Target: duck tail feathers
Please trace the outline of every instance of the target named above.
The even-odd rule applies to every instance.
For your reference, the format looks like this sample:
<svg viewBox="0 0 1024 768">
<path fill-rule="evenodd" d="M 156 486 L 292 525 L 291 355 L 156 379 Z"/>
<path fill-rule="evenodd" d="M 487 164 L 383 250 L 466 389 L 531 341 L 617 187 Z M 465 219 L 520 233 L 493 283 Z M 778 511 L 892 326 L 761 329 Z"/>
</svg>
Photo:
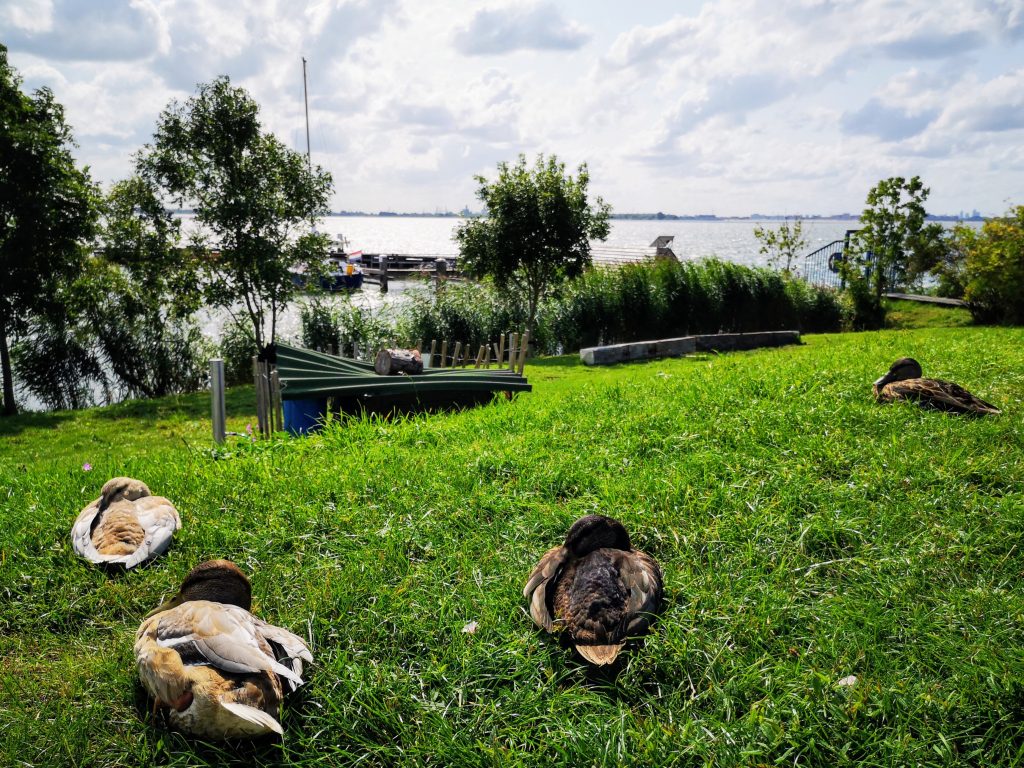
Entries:
<svg viewBox="0 0 1024 768">
<path fill-rule="evenodd" d="M 576 649 L 585 660 L 595 665 L 600 666 L 608 665 L 614 662 L 624 646 L 624 643 L 609 645 L 575 645 Z"/>
<path fill-rule="evenodd" d="M 272 732 L 282 736 L 283 729 L 279 722 L 271 715 L 255 707 L 233 702 L 221 701 L 220 705 L 237 717 L 254 726 L 254 732 Z"/>
</svg>

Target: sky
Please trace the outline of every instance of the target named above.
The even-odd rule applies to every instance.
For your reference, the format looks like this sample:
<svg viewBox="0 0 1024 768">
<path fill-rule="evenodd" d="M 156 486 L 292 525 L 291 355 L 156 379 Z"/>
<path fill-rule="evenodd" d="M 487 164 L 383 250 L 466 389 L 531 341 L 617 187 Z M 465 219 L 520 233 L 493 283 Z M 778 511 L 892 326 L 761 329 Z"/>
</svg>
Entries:
<svg viewBox="0 0 1024 768">
<path fill-rule="evenodd" d="M 333 210 L 429 212 L 477 208 L 475 175 L 494 178 L 498 162 L 554 153 L 572 170 L 586 162 L 592 189 L 620 212 L 733 215 L 858 213 L 871 186 L 882 177 L 919 175 L 931 190 L 928 211 L 945 214 L 974 209 L 993 216 L 1024 202 L 1024 0 L 800 0 L 693 2 L 689 0 L 562 0 L 475 2 L 396 0 L 245 0 L 4 0 L 0 5 L 0 38 L 29 90 L 47 85 L 64 105 L 78 145 L 77 156 L 105 186 L 132 173 L 133 156 L 152 136 L 159 114 L 173 100 L 186 101 L 198 84 L 226 74 L 258 100 L 264 125 L 288 145 L 306 151 L 301 57 L 308 59 L 312 160 L 333 173 Z"/>
</svg>

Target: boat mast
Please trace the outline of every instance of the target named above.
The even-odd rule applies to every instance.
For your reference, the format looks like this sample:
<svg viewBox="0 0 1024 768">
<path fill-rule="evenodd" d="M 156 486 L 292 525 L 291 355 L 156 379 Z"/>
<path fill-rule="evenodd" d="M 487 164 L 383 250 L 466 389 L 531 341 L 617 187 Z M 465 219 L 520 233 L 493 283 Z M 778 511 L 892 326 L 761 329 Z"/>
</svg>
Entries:
<svg viewBox="0 0 1024 768">
<path fill-rule="evenodd" d="M 310 141 L 309 124 L 308 101 L 307 72 L 307 60 L 302 56 L 303 72 L 304 104 L 305 106 L 305 121 L 307 145 L 307 166 L 311 172 L 311 162 Z"/>
</svg>

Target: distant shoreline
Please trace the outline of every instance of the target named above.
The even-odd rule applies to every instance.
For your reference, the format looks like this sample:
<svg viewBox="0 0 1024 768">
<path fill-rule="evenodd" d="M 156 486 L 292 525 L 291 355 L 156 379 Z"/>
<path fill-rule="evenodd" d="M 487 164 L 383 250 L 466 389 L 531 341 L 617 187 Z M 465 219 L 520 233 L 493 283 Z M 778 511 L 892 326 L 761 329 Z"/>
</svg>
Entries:
<svg viewBox="0 0 1024 768">
<path fill-rule="evenodd" d="M 845 213 L 824 215 L 816 214 L 795 216 L 754 214 L 746 216 L 719 216 L 711 214 L 689 215 L 681 215 L 658 213 L 614 213 L 610 215 L 610 220 L 724 222 L 733 221 L 780 221 L 798 219 L 804 221 L 844 221 L 859 222 L 859 215 Z M 327 214 L 332 217 L 414 218 L 474 218 L 483 215 L 478 212 L 411 213 L 402 213 L 383 211 L 375 213 L 350 211 L 340 211 Z M 962 216 L 937 214 L 925 217 L 930 221 L 958 222 L 983 222 L 987 218 L 980 215 Z"/>
<path fill-rule="evenodd" d="M 685 215 L 658 213 L 614 213 L 609 217 L 613 220 L 704 222 L 755 221 L 782 221 L 798 219 L 802 221 L 842 221 L 859 222 L 859 215 L 846 213 L 839 214 L 777 215 L 753 214 L 745 216 L 719 216 L 711 214 Z M 473 218 L 481 216 L 481 212 L 447 212 L 431 213 L 423 212 L 411 213 L 382 211 L 376 212 L 339 211 L 326 213 L 326 217 L 397 218 Z M 952 222 L 984 222 L 988 218 L 980 215 L 962 216 L 945 214 L 927 215 L 927 221 Z M 170 212 L 176 214 L 194 214 L 192 209 L 177 209 Z"/>
</svg>

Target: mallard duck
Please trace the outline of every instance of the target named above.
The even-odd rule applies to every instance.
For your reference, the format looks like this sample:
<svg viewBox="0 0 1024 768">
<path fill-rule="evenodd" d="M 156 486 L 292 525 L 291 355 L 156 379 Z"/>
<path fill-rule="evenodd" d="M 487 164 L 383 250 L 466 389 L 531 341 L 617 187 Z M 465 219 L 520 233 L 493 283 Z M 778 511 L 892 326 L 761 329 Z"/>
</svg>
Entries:
<svg viewBox="0 0 1024 768">
<path fill-rule="evenodd" d="M 878 402 L 891 402 L 897 400 L 905 400 L 916 401 L 920 406 L 955 413 L 973 415 L 997 414 L 1002 413 L 999 409 L 975 396 L 955 383 L 941 380 L 922 378 L 922 369 L 919 363 L 912 358 L 902 358 L 893 363 L 889 371 L 873 383 L 873 392 Z"/>
<path fill-rule="evenodd" d="M 627 531 L 618 520 L 598 515 L 586 515 L 572 525 L 563 544 L 546 552 L 530 575 L 523 592 L 530 602 L 530 614 L 536 624 L 547 631 L 564 631 L 581 656 L 593 665 L 613 664 L 629 637 L 643 635 L 661 606 L 663 589 L 662 572 L 656 561 L 643 552 L 633 549 Z"/>
<path fill-rule="evenodd" d="M 171 725 L 184 731 L 210 738 L 253 737 L 271 733 L 284 733 L 277 717 L 284 694 L 302 686 L 302 661 L 312 662 L 312 656 L 304 640 L 289 631 L 262 621 L 251 614 L 251 586 L 247 576 L 233 563 L 226 560 L 210 560 L 195 567 L 188 575 L 177 594 L 149 614 L 137 631 L 134 649 L 141 683 L 154 699 L 154 711 L 166 707 Z"/>
<path fill-rule="evenodd" d="M 81 556 L 94 563 L 121 564 L 127 569 L 158 556 L 167 550 L 174 532 L 181 527 L 180 517 L 172 504 L 166 498 L 153 496 L 144 482 L 130 478 L 117 476 L 103 485 L 100 497 L 83 509 L 75 521 L 72 531 L 73 548 Z"/>
</svg>

